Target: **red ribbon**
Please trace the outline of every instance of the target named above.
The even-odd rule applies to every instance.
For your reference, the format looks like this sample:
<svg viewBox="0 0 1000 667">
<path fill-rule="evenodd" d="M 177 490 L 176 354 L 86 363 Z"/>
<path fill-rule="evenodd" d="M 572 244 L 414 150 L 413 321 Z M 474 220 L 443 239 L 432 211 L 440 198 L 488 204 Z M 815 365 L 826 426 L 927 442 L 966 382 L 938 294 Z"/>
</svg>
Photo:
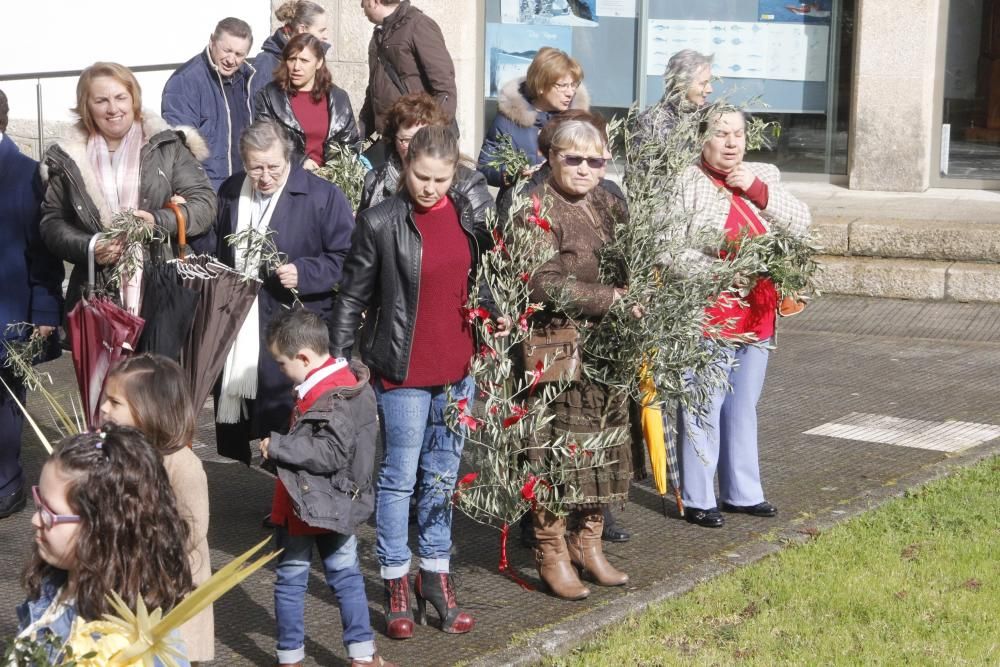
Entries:
<svg viewBox="0 0 1000 667">
<path fill-rule="evenodd" d="M 529 412 L 529 410 L 519 405 L 514 405 L 512 408 L 512 414 L 502 422 L 503 428 L 508 428 L 514 425 L 523 419 Z"/>
<path fill-rule="evenodd" d="M 479 425 L 479 421 L 467 412 L 468 399 L 460 399 L 457 403 L 457 407 L 459 411 L 458 422 L 473 431 L 477 430 Z"/>
<path fill-rule="evenodd" d="M 500 552 L 500 560 L 498 566 L 498 571 L 507 576 L 524 590 L 531 591 L 536 590 L 533 586 L 519 577 L 509 563 L 507 553 L 507 545 L 509 533 L 509 524 L 505 522 L 502 527 L 501 531 Z"/>
<path fill-rule="evenodd" d="M 550 233 L 551 229 L 551 225 L 548 220 L 541 216 L 541 201 L 537 194 L 533 194 L 532 197 L 532 213 L 528 215 L 527 220 L 535 224 L 545 231 Z"/>
<path fill-rule="evenodd" d="M 453 504 L 458 504 L 460 495 L 463 491 L 469 488 L 478 477 L 478 472 L 470 472 L 461 478 L 456 485 L 456 488 L 452 496 L 452 500 Z"/>
</svg>

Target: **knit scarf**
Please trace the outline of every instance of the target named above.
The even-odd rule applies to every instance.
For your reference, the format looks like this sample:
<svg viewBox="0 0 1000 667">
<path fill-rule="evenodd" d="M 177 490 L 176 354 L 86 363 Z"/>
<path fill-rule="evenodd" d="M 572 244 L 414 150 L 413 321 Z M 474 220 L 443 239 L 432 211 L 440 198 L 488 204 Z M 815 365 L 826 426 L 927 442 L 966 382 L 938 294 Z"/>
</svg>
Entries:
<svg viewBox="0 0 1000 667">
<path fill-rule="evenodd" d="M 256 399 L 260 343 L 259 296 L 254 302 L 229 352 L 223 372 L 221 389 L 216 419 L 220 423 L 237 423 L 246 415 L 244 399 Z M 268 229 L 271 217 L 284 188 L 285 182 L 275 191 L 262 214 L 254 216 L 253 192 L 250 179 L 245 177 L 238 202 L 236 233 L 241 232 L 251 227 L 262 232 Z M 259 254 L 248 253 L 246 248 L 234 246 L 234 269 L 246 275 L 258 275 L 261 258 Z"/>
<path fill-rule="evenodd" d="M 88 138 L 86 150 L 88 159 L 95 170 L 99 185 L 110 210 L 115 213 L 124 210 L 137 209 L 139 205 L 139 192 L 141 153 L 143 142 L 143 136 L 140 122 L 133 122 L 132 126 L 122 139 L 117 150 L 117 159 L 113 159 L 104 136 L 97 131 Z M 131 314 L 139 315 L 141 298 L 142 262 L 138 261 L 136 272 L 126 277 L 121 287 L 122 303 Z M 136 245 L 132 247 L 132 252 L 139 254 L 141 259 L 142 248 Z"/>
</svg>

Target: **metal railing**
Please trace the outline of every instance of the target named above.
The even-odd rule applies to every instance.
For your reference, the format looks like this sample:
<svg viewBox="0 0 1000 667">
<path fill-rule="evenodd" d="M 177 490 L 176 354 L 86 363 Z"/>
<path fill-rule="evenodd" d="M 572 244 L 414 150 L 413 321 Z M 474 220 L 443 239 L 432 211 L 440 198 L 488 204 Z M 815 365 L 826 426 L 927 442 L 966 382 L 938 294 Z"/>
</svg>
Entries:
<svg viewBox="0 0 1000 667">
<path fill-rule="evenodd" d="M 7 81 L 25 81 L 36 80 L 36 95 L 38 136 L 37 143 L 39 160 L 44 153 L 44 119 L 42 81 L 48 79 L 80 77 L 84 70 L 64 70 L 58 71 L 22 73 L 8 74 L 0 74 L 0 83 Z M 165 63 L 165 64 L 133 66 L 127 68 L 134 73 L 172 71 L 180 67 L 184 63 Z"/>
</svg>

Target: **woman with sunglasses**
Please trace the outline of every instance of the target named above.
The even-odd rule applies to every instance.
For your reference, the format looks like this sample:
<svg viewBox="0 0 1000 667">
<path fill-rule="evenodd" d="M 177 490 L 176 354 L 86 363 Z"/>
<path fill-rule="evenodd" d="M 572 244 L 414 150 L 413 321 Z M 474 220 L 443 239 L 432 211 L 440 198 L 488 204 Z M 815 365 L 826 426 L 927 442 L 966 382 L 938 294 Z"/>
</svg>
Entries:
<svg viewBox="0 0 1000 667">
<path fill-rule="evenodd" d="M 533 167 L 544 162 L 547 157 L 538 151 L 538 135 L 542 128 L 552 119 L 568 109 L 589 110 L 590 99 L 586 89 L 582 84 L 584 73 L 579 63 L 563 51 L 550 47 L 544 47 L 539 50 L 529 66 L 526 77 L 513 80 L 504 85 L 498 95 L 498 112 L 486 136 L 478 159 L 479 169 L 486 177 L 490 185 L 501 189 L 498 201 L 503 192 L 521 177 L 531 175 L 531 167 L 520 174 L 507 174 L 503 167 L 490 166 L 504 137 L 509 138 L 514 148 L 522 152 Z"/>
<path fill-rule="evenodd" d="M 603 506 L 626 500 L 632 473 L 627 397 L 611 388 L 588 380 L 583 372 L 579 381 L 573 381 L 552 403 L 551 431 L 546 434 L 551 440 L 564 435 L 584 449 L 599 432 L 605 439 L 601 445 L 604 457 L 581 458 L 579 468 L 567 463 L 566 479 L 577 499 L 573 504 L 562 503 L 569 516 L 558 516 L 540 504 L 533 512 L 536 541 L 535 556 L 539 574 L 555 596 L 567 599 L 583 599 L 590 592 L 581 582 L 576 571 L 601 586 L 619 586 L 628 583 L 628 575 L 612 567 L 603 554 L 602 535 L 604 525 Z M 615 227 L 629 216 L 625 202 L 599 186 L 606 162 L 607 143 L 600 129 L 584 119 L 561 122 L 552 135 L 548 158 L 552 176 L 530 192 L 545 201 L 555 255 L 535 271 L 529 282 L 532 302 L 545 303 L 544 319 L 536 319 L 535 325 L 588 327 L 600 320 L 624 294 L 623 286 L 604 282 L 598 261 L 603 248 L 613 240 Z M 544 446 L 529 449 L 529 456 L 543 463 L 549 453 Z"/>
</svg>

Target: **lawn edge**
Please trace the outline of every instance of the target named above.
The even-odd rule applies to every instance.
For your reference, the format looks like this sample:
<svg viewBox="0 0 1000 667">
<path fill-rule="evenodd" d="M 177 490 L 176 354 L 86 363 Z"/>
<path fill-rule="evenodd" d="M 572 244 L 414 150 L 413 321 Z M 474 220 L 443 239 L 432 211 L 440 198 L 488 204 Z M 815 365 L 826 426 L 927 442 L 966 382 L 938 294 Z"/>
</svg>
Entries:
<svg viewBox="0 0 1000 667">
<path fill-rule="evenodd" d="M 914 472 L 897 479 L 895 484 L 867 490 L 846 504 L 832 506 L 809 518 L 796 517 L 788 520 L 768 538 L 733 546 L 739 553 L 739 557 L 727 558 L 721 554 L 706 562 L 680 572 L 650 586 L 559 622 L 527 637 L 520 631 L 518 645 L 495 651 L 463 663 L 468 667 L 492 667 L 530 665 L 547 658 L 564 655 L 594 638 L 597 633 L 657 603 L 689 592 L 697 585 L 781 551 L 790 545 L 803 543 L 812 538 L 812 527 L 821 532 L 903 496 L 909 491 L 948 476 L 958 470 L 970 467 L 1000 454 L 1000 438 L 925 466 Z"/>
</svg>

